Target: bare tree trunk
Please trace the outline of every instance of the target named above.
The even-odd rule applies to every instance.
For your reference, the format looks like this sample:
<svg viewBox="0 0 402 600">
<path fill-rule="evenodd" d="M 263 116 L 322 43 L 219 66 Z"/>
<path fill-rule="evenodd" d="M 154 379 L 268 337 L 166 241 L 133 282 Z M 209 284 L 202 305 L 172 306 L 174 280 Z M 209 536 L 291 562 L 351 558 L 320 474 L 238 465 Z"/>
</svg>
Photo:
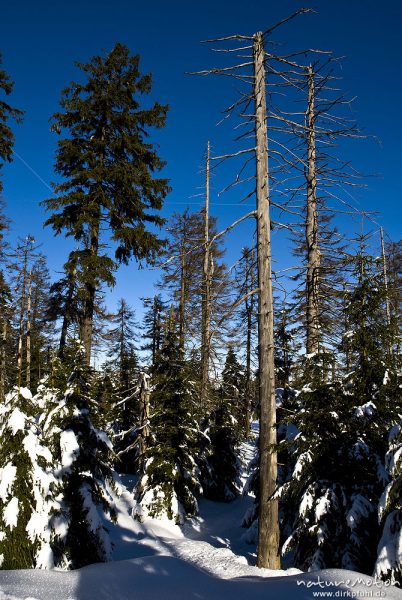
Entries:
<svg viewBox="0 0 402 600">
<path fill-rule="evenodd" d="M 8 330 L 7 323 L 5 315 L 2 325 L 2 338 L 1 342 L 0 363 L 0 402 L 4 401 L 5 393 L 6 368 L 6 355 L 7 333 Z"/>
<path fill-rule="evenodd" d="M 96 285 L 92 277 L 85 282 L 85 296 L 82 320 L 80 332 L 81 341 L 84 347 L 85 353 L 85 364 L 89 366 L 90 365 L 92 344 L 93 328 L 93 323 L 95 307 Z M 98 224 L 92 227 L 90 238 L 90 246 L 89 248 L 91 256 L 97 257 L 99 246 L 99 226 Z"/>
<path fill-rule="evenodd" d="M 314 71 L 310 65 L 307 69 L 308 87 L 308 104 L 306 114 L 307 146 L 307 171 L 306 175 L 307 189 L 306 232 L 307 254 L 307 277 L 306 282 L 307 316 L 306 354 L 318 354 L 320 342 L 319 303 L 319 293 L 320 253 L 318 235 L 317 190 L 316 159 L 315 118 L 315 104 Z"/>
<path fill-rule="evenodd" d="M 204 227 L 204 238 L 203 242 L 204 254 L 203 268 L 202 289 L 202 333 L 201 356 L 201 392 L 200 397 L 201 403 L 201 407 L 205 407 L 208 394 L 209 371 L 211 336 L 211 281 L 212 277 L 211 268 L 211 249 L 209 237 L 209 199 L 210 177 L 210 142 L 208 141 L 207 150 L 206 169 L 205 204 Z"/>
<path fill-rule="evenodd" d="M 27 312 L 26 335 L 26 386 L 30 389 L 31 379 L 31 314 L 32 292 L 32 269 L 30 269 L 28 276 L 28 281 L 27 304 Z"/>
<path fill-rule="evenodd" d="M 258 256 L 259 304 L 258 334 L 259 340 L 259 365 L 260 431 L 260 492 L 257 566 L 273 569 L 280 569 L 279 540 L 278 501 L 273 498 L 277 483 L 277 455 L 273 448 L 277 441 L 274 360 L 272 272 L 272 265 L 270 231 L 271 226 L 270 217 L 268 166 L 268 148 L 265 77 L 263 33 L 259 32 L 254 35 L 253 53 L 254 59 L 254 75 L 256 153 L 257 240 Z"/>
<path fill-rule="evenodd" d="M 139 450 L 139 461 L 138 468 L 141 473 L 144 469 L 145 454 L 147 447 L 147 440 L 149 436 L 149 402 L 150 396 L 149 381 L 148 376 L 144 373 L 140 373 L 140 393 L 139 397 L 140 403 L 140 429 L 138 446 Z"/>
<path fill-rule="evenodd" d="M 387 267 L 387 262 L 386 258 L 384 241 L 383 228 L 380 226 L 381 247 L 383 264 L 383 276 L 385 292 L 385 296 L 386 318 L 387 326 L 390 327 L 391 323 L 390 305 L 389 298 L 388 276 Z M 391 355 L 392 353 L 392 345 L 390 342 L 388 345 L 388 354 Z"/>
<path fill-rule="evenodd" d="M 59 348 L 58 353 L 59 358 L 63 358 L 67 340 L 68 328 L 71 323 L 72 311 L 72 306 L 76 282 L 75 280 L 77 271 L 76 266 L 72 266 L 74 267 L 68 273 L 68 277 L 69 281 L 68 286 L 67 297 L 65 303 L 65 309 L 63 317 L 63 321 L 60 336 Z"/>
<path fill-rule="evenodd" d="M 27 275 L 28 253 L 28 246 L 26 246 L 24 250 L 23 270 L 22 277 L 22 283 L 21 304 L 20 308 L 19 331 L 17 359 L 18 381 L 18 389 L 19 391 L 21 386 L 22 370 L 23 339 L 24 331 L 24 323 L 25 311 L 26 295 Z"/>
<path fill-rule="evenodd" d="M 186 274 L 185 253 L 184 242 L 183 242 L 181 250 L 180 287 L 179 314 L 179 345 L 182 351 L 184 349 L 185 335 L 185 309 L 186 281 Z M 183 232 L 183 241 L 185 234 L 185 229 Z"/>
<path fill-rule="evenodd" d="M 254 250 L 251 250 L 249 255 L 248 251 L 245 256 L 246 265 L 245 266 L 246 279 L 245 286 L 245 306 L 247 323 L 246 324 L 247 329 L 246 334 L 246 359 L 245 382 L 245 434 L 247 440 L 250 434 L 250 417 L 251 395 L 251 359 L 252 327 L 252 321 L 254 302 L 254 295 L 248 296 L 249 292 L 256 287 L 253 280 L 252 273 L 252 267 L 254 259 Z"/>
</svg>

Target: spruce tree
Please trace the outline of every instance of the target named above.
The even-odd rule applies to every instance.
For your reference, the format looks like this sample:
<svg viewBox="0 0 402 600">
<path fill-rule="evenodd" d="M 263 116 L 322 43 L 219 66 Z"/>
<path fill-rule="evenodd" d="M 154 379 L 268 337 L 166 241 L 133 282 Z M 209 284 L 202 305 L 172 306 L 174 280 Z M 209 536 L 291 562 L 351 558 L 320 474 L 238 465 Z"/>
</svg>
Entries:
<svg viewBox="0 0 402 600">
<path fill-rule="evenodd" d="M 48 448 L 41 444 L 38 436 L 39 430 L 36 421 L 38 406 L 33 400 L 30 391 L 25 388 L 15 388 L 7 394 L 4 402 L 0 408 L 0 434 L 2 442 L 0 448 L 0 569 L 15 569 L 41 567 L 53 567 L 53 562 L 47 560 L 43 547 L 51 512 L 55 507 L 49 500 L 57 484 L 51 472 L 53 458 Z"/>
<path fill-rule="evenodd" d="M 153 259 L 160 249 L 162 242 L 154 231 L 146 226 L 162 225 L 163 221 L 155 212 L 161 209 L 168 188 L 167 180 L 153 177 L 164 165 L 151 143 L 146 140 L 150 127 L 164 127 L 167 108 L 156 102 L 150 109 L 141 108 L 140 96 L 151 92 L 151 75 L 140 75 L 138 55 L 130 56 L 128 48 L 118 42 L 106 57 L 96 56 L 88 63 L 76 63 L 86 77 L 85 83 L 73 83 L 63 91 L 61 102 L 62 111 L 53 115 L 53 129 L 57 132 L 71 134 L 58 142 L 55 170 L 65 181 L 55 186 L 56 196 L 43 202 L 52 215 L 46 221 L 58 235 L 63 232 L 80 243 L 80 247 L 75 253 L 81 276 L 80 284 L 83 304 L 80 326 L 80 336 L 86 352 L 86 363 L 90 361 L 96 292 L 103 284 L 114 285 L 114 272 L 120 263 L 127 264 L 132 256 L 137 260 Z M 111 255 L 105 249 L 105 229 L 109 233 L 115 253 Z"/>
<path fill-rule="evenodd" d="M 114 486 L 113 455 L 111 443 L 104 432 L 94 427 L 91 417 L 93 406 L 90 372 L 84 361 L 84 349 L 77 344 L 73 351 L 74 368 L 67 381 L 67 387 L 61 400 L 48 406 L 48 414 L 42 423 L 44 441 L 51 451 L 57 462 L 58 468 L 55 472 L 63 499 L 62 505 L 55 515 L 55 519 L 63 519 L 66 523 L 64 535 L 56 539 L 52 547 L 55 565 L 71 568 L 78 568 L 91 563 L 109 560 L 111 556 L 111 543 L 104 522 L 115 518 L 114 509 L 109 490 Z M 63 371 L 65 367 L 62 363 L 60 367 Z"/>
<path fill-rule="evenodd" d="M 9 121 L 13 120 L 17 122 L 21 122 L 23 113 L 21 110 L 14 108 L 3 99 L 0 96 L 0 170 L 5 162 L 11 162 L 13 155 L 14 135 L 9 125 Z M 9 96 L 13 89 L 14 83 L 2 67 L 2 59 L 0 53 L 0 93 Z M 3 184 L 0 177 L 0 194 L 3 189 Z"/>
<path fill-rule="evenodd" d="M 191 416 L 194 412 L 193 401 L 194 392 L 188 367 L 184 359 L 178 335 L 173 326 L 172 315 L 168 324 L 163 347 L 157 356 L 152 376 L 150 439 L 146 455 L 144 473 L 138 489 L 138 495 L 142 513 L 158 518 L 165 516 L 180 523 L 185 516 L 197 514 L 196 495 L 199 491 L 198 470 L 195 459 L 199 433 L 197 421 Z"/>
<path fill-rule="evenodd" d="M 391 581 L 402 588 L 402 558 L 400 550 L 402 535 L 402 423 L 400 422 L 392 427 L 389 433 L 388 450 L 385 459 L 385 464 L 390 480 L 385 488 L 379 503 L 379 517 L 381 529 L 381 536 L 378 547 L 378 551 L 374 574 L 382 579 Z"/>
<path fill-rule="evenodd" d="M 148 341 L 141 346 L 141 350 L 144 350 L 150 353 L 150 361 L 151 365 L 154 365 L 156 361 L 156 357 L 162 346 L 163 336 L 163 324 L 166 314 L 167 303 L 163 301 L 161 295 L 157 294 L 150 298 L 143 298 L 142 301 L 145 309 L 142 327 L 142 338 Z"/>
<path fill-rule="evenodd" d="M 298 395 L 299 411 L 291 420 L 298 430 L 298 434 L 290 445 L 295 463 L 290 480 L 282 486 L 281 493 L 286 523 L 281 530 L 292 530 L 283 547 L 283 553 L 293 552 L 295 565 L 303 569 L 337 567 L 371 573 L 374 565 L 379 534 L 377 519 L 377 506 L 382 490 L 388 479 L 382 464 L 387 431 L 397 418 L 397 379 L 395 366 L 388 355 L 389 339 L 392 331 L 384 318 L 383 304 L 385 291 L 375 261 L 360 252 L 355 262 L 355 283 L 351 285 L 346 304 L 350 329 L 348 335 L 352 369 L 342 381 L 327 383 L 325 373 L 309 382 Z"/>
<path fill-rule="evenodd" d="M 238 456 L 238 449 L 244 430 L 244 406 L 240 406 L 243 399 L 242 389 L 244 382 L 244 374 L 234 352 L 233 348 L 229 348 L 222 374 L 222 383 L 219 393 L 220 398 L 215 409 L 210 417 L 208 427 L 204 433 L 210 438 L 210 444 L 206 449 L 206 459 L 201 466 L 203 495 L 208 499 L 227 502 L 232 500 L 239 494 L 240 488 L 239 474 L 240 470 L 240 464 Z"/>
</svg>

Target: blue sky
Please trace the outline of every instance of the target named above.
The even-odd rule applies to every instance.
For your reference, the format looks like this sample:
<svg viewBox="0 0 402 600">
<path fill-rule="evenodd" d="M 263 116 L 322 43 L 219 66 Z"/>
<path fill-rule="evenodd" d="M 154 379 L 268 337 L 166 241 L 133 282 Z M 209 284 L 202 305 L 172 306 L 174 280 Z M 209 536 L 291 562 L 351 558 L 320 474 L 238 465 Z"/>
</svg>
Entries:
<svg viewBox="0 0 402 600">
<path fill-rule="evenodd" d="M 87 61 L 94 55 L 110 50 L 117 40 L 127 44 L 133 53 L 140 53 L 142 70 L 154 75 L 153 98 L 170 105 L 167 127 L 152 138 L 160 144 L 160 155 L 167 160 L 166 176 L 170 178 L 173 191 L 166 200 L 164 215 L 168 217 L 174 211 L 182 211 L 187 203 L 197 210 L 203 178 L 200 172 L 207 139 L 211 140 L 215 153 L 227 152 L 234 134 L 231 125 L 217 126 L 222 111 L 235 97 L 236 87 L 231 79 L 191 77 L 186 72 L 212 67 L 218 59 L 201 40 L 238 33 L 249 35 L 266 28 L 300 7 L 299 1 L 285 0 L 276 3 L 252 0 L 227 2 L 208 0 L 198 4 L 180 0 L 144 2 L 124 0 L 73 0 L 62 2 L 16 0 L 3 6 L 0 27 L 0 47 L 4 67 L 16 83 L 11 103 L 26 111 L 24 123 L 15 127 L 17 159 L 3 169 L 4 194 L 12 224 L 12 239 L 31 233 L 41 242 L 54 277 L 65 260 L 69 247 L 64 241 L 42 227 L 45 215 L 38 203 L 50 195 L 47 185 L 54 181 L 53 164 L 57 135 L 50 133 L 49 118 L 58 108 L 61 89 L 78 76 L 74 61 Z M 344 56 L 341 87 L 351 96 L 356 96 L 352 111 L 363 130 L 378 137 L 380 143 L 368 140 L 349 146 L 347 150 L 356 167 L 380 176 L 366 180 L 367 189 L 356 192 L 356 200 L 363 209 L 382 211 L 377 218 L 392 239 L 401 239 L 401 202 L 402 194 L 400 141 L 402 137 L 402 80 L 400 76 L 402 5 L 399 0 L 385 0 L 381 3 L 371 0 L 338 1 L 314 0 L 315 14 L 302 16 L 281 29 L 276 37 L 293 49 L 312 47 L 332 50 L 337 56 Z M 215 174 L 212 185 L 212 211 L 218 217 L 221 228 L 240 217 L 244 209 L 234 194 L 217 198 L 217 193 L 230 180 L 229 167 Z M 136 305 L 138 296 L 152 294 L 152 283 L 158 274 L 138 271 L 133 266 L 122 269 L 113 296 L 125 296 L 131 304 Z M 250 227 L 243 227 L 228 238 L 228 263 L 233 262 L 241 247 L 249 244 Z M 276 250 L 281 264 L 291 264 L 281 239 Z"/>
</svg>

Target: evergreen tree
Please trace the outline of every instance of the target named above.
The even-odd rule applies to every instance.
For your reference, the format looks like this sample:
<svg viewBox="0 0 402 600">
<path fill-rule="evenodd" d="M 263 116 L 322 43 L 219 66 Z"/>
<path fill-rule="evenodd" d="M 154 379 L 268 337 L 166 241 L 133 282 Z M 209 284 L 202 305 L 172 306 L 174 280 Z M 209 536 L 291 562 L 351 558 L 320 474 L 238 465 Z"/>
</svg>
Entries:
<svg viewBox="0 0 402 600">
<path fill-rule="evenodd" d="M 238 456 L 238 448 L 244 429 L 244 408 L 240 403 L 243 399 L 242 389 L 244 382 L 244 374 L 234 352 L 233 348 L 229 348 L 222 374 L 222 384 L 219 392 L 220 398 L 211 416 L 209 425 L 205 433 L 210 438 L 210 445 L 206 449 L 206 461 L 201 465 L 203 494 L 207 498 L 218 501 L 231 501 L 237 496 L 240 490 L 239 474 L 240 470 L 240 464 Z"/>
<path fill-rule="evenodd" d="M 119 300 L 117 313 L 110 318 L 114 326 L 108 333 L 109 351 L 108 355 L 113 367 L 114 382 L 113 389 L 109 401 L 112 405 L 112 419 L 115 442 L 115 450 L 119 457 L 118 468 L 122 471 L 130 473 L 135 472 L 137 453 L 135 447 L 132 448 L 133 442 L 133 431 L 139 419 L 138 383 L 139 373 L 138 361 L 135 349 L 136 334 L 134 329 L 137 325 L 135 319 L 135 313 L 123 298 Z"/>
<path fill-rule="evenodd" d="M 38 437 L 38 427 L 35 419 L 38 408 L 27 388 L 16 388 L 6 395 L 5 401 L 0 408 L 0 433 L 2 442 L 0 446 L 0 565 L 1 569 L 41 568 L 50 566 L 43 545 L 45 539 L 51 512 L 56 507 L 50 500 L 57 484 L 51 472 L 53 458 L 48 448 L 42 445 Z"/>
<path fill-rule="evenodd" d="M 389 444 L 385 462 L 390 479 L 382 495 L 379 505 L 379 517 L 382 535 L 378 547 L 378 553 L 374 573 L 378 577 L 391 581 L 402 587 L 402 557 L 400 551 L 402 535 L 402 425 L 400 421 L 392 427 L 389 434 Z"/>
<path fill-rule="evenodd" d="M 44 201 L 45 207 L 53 213 L 46 221 L 58 235 L 62 232 L 78 241 L 81 246 L 75 253 L 81 277 L 80 285 L 83 298 L 83 308 L 80 325 L 80 336 L 85 348 L 87 365 L 90 359 L 96 293 L 103 283 L 113 286 L 115 270 L 120 263 L 127 263 L 132 256 L 139 260 L 154 258 L 163 243 L 152 230 L 147 229 L 147 225 L 161 225 L 164 221 L 153 211 L 161 209 L 163 200 L 169 188 L 166 180 L 153 177 L 154 173 L 164 166 L 151 144 L 145 141 L 150 127 L 162 127 L 165 123 L 167 107 L 156 103 L 149 109 L 141 109 L 139 96 L 151 92 L 151 76 L 139 73 L 139 56 L 130 56 L 128 48 L 118 43 L 106 57 L 95 56 L 90 63 L 76 64 L 87 76 L 86 84 L 74 83 L 63 91 L 61 105 L 63 112 L 56 113 L 53 118 L 53 128 L 59 133 L 66 130 L 71 135 L 59 141 L 55 169 L 66 180 L 55 187 L 56 197 Z M 105 241 L 101 233 L 107 229 L 116 249 L 112 258 L 105 250 Z"/>
<path fill-rule="evenodd" d="M 91 419 L 91 411 L 93 407 L 90 372 L 84 361 L 84 349 L 76 345 L 74 352 L 74 368 L 67 382 L 67 388 L 61 401 L 48 407 L 48 415 L 42 424 L 44 439 L 56 459 L 59 468 L 56 473 L 63 499 L 62 506 L 53 517 L 66 523 L 64 533 L 55 540 L 52 549 L 56 566 L 67 566 L 71 568 L 78 568 L 91 563 L 109 560 L 111 555 L 111 543 L 103 522 L 115 518 L 114 508 L 112 504 L 109 489 L 113 488 L 114 476 L 112 467 L 113 455 L 111 443 L 106 434 L 94 426 Z"/>
<path fill-rule="evenodd" d="M 156 361 L 156 357 L 162 346 L 163 322 L 165 318 L 166 308 L 167 303 L 163 301 L 159 293 L 152 298 L 144 298 L 142 299 L 145 311 L 143 320 L 142 329 L 143 329 L 142 338 L 149 341 L 142 345 L 141 349 L 150 352 L 151 365 L 154 365 Z"/>
<path fill-rule="evenodd" d="M 388 355 L 390 328 L 384 320 L 383 303 L 385 290 L 374 261 L 360 253 L 356 261 L 356 283 L 348 294 L 347 310 L 351 329 L 348 336 L 353 369 L 342 381 L 327 383 L 324 378 L 313 380 L 299 393 L 298 400 L 301 409 L 293 420 L 300 434 L 291 442 L 295 463 L 291 479 L 283 485 L 281 492 L 287 520 L 283 528 L 292 530 L 283 547 L 283 553 L 293 551 L 295 565 L 303 569 L 337 567 L 371 573 L 374 565 L 379 533 L 376 513 L 378 501 L 384 485 L 388 480 L 382 464 L 387 430 L 397 418 L 397 385 L 396 370 Z"/>
<path fill-rule="evenodd" d="M 195 460 L 197 439 L 199 435 L 198 424 L 192 416 L 194 411 L 192 398 L 193 390 L 188 367 L 185 362 L 177 333 L 174 329 L 172 316 L 165 335 L 164 344 L 156 360 L 152 378 L 153 385 L 151 395 L 151 437 L 149 447 L 146 452 L 145 472 L 139 486 L 138 495 L 142 513 L 155 517 L 165 516 L 180 523 L 185 515 L 194 515 L 197 511 L 196 495 L 199 490 L 198 471 Z"/>
<path fill-rule="evenodd" d="M 9 125 L 9 120 L 11 119 L 17 122 L 21 122 L 23 113 L 21 110 L 14 108 L 5 101 L 4 99 L 0 98 L 0 170 L 5 162 L 11 162 L 13 155 L 14 135 Z M 1 54 L 0 55 L 0 90 L 1 94 L 10 95 L 13 89 L 14 83 L 2 67 L 2 63 Z M 0 194 L 3 189 L 2 181 L 0 177 Z"/>
</svg>

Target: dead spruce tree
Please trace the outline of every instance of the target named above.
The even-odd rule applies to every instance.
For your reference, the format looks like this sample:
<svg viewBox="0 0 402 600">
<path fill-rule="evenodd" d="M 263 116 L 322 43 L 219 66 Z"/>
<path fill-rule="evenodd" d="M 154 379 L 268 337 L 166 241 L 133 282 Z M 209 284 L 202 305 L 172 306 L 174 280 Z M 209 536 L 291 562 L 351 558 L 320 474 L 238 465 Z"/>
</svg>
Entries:
<svg viewBox="0 0 402 600">
<path fill-rule="evenodd" d="M 275 400 L 273 292 L 272 275 L 271 228 L 274 224 L 271 218 L 271 200 L 269 190 L 267 114 L 266 87 L 266 64 L 279 59 L 272 55 L 267 55 L 264 45 L 267 37 L 276 28 L 309 9 L 302 9 L 263 33 L 259 32 L 251 36 L 237 35 L 207 41 L 212 42 L 233 42 L 241 43 L 241 47 L 220 49 L 221 52 L 234 53 L 244 58 L 244 51 L 251 51 L 244 61 L 236 65 L 202 71 L 197 74 L 218 74 L 233 77 L 247 86 L 247 90 L 226 112 L 230 114 L 240 107 L 240 114 L 252 128 L 255 142 L 254 148 L 242 149 L 233 153 L 215 157 L 214 160 L 221 162 L 227 159 L 251 154 L 245 165 L 255 165 L 255 174 L 249 176 L 243 175 L 247 166 L 242 166 L 234 181 L 227 189 L 246 181 L 255 181 L 255 188 L 242 199 L 256 195 L 256 209 L 242 217 L 217 235 L 222 235 L 250 217 L 256 218 L 257 231 L 258 289 L 250 291 L 249 295 L 259 292 L 258 338 L 259 344 L 259 388 L 260 410 L 260 505 L 259 512 L 258 567 L 280 568 L 279 541 L 278 505 L 275 495 L 277 484 L 277 456 L 273 449 L 276 444 L 276 405 Z M 239 137 L 246 138 L 252 133 L 248 131 Z M 250 106 L 254 107 L 251 115 L 246 112 Z M 247 74 L 244 70 L 252 68 L 252 75 Z M 239 306 L 244 299 L 239 299 L 234 305 Z"/>
<path fill-rule="evenodd" d="M 339 156 L 339 146 L 344 138 L 363 138 L 354 121 L 344 115 L 344 109 L 351 104 L 338 87 L 335 69 L 339 61 L 328 52 L 319 53 L 326 55 L 302 66 L 289 59 L 290 70 L 285 83 L 294 89 L 293 101 L 304 102 L 305 110 L 276 111 L 272 116 L 275 123 L 274 129 L 282 139 L 288 139 L 286 152 L 281 159 L 288 176 L 281 191 L 285 199 L 283 210 L 296 216 L 292 234 L 296 243 L 294 254 L 302 258 L 303 264 L 294 280 L 300 282 L 294 293 L 295 317 L 301 317 L 307 362 L 322 366 L 329 349 L 334 346 L 340 314 L 342 279 L 340 272 L 344 251 L 342 237 L 332 223 L 334 217 L 340 213 L 359 214 L 350 196 L 354 188 L 361 186 L 360 175 L 350 164 Z"/>
</svg>

